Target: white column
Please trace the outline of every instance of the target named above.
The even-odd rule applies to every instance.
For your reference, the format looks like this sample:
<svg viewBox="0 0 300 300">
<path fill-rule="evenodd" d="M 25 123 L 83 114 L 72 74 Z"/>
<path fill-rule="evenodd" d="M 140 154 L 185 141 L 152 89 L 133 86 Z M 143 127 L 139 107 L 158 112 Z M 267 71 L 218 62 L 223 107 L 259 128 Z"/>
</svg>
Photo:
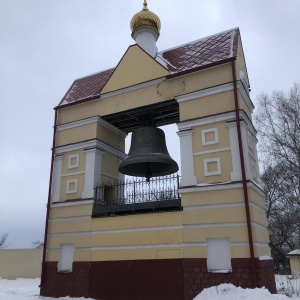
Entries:
<svg viewBox="0 0 300 300">
<path fill-rule="evenodd" d="M 180 146 L 181 152 L 180 150 L 181 160 L 181 175 L 180 186 L 190 186 L 197 185 L 197 180 L 194 174 L 194 163 L 193 158 L 192 139 L 192 135 L 193 131 L 191 128 L 190 130 L 186 130 L 177 132 L 178 135 L 180 139 Z"/>
<path fill-rule="evenodd" d="M 239 148 L 237 131 L 237 127 L 236 122 L 231 122 L 226 124 L 229 129 L 230 141 L 231 152 L 232 162 L 232 169 L 233 169 L 231 173 L 231 181 L 240 181 L 242 180 L 242 176 L 240 159 Z"/>
<path fill-rule="evenodd" d="M 233 170 L 231 174 L 231 181 L 241 181 L 242 179 L 241 165 L 240 158 L 238 138 L 237 130 L 237 126 L 236 122 L 231 122 L 226 124 L 229 129 L 230 139 L 231 152 L 232 160 L 232 166 Z M 248 179 L 252 180 L 253 178 L 250 167 L 249 158 L 248 142 L 247 135 L 247 124 L 243 121 L 241 121 L 241 133 L 243 149 L 245 169 L 246 175 L 246 179 Z"/>
<path fill-rule="evenodd" d="M 120 186 L 118 192 L 118 202 L 120 203 L 124 201 L 124 186 Z M 123 174 L 119 172 L 119 183 L 124 183 L 125 179 L 125 174 Z M 123 162 L 124 158 L 120 158 L 119 156 L 118 161 L 119 166 L 122 162 Z"/>
<path fill-rule="evenodd" d="M 56 202 L 60 201 L 60 194 L 61 180 L 62 168 L 63 154 L 59 154 L 54 157 L 53 168 L 52 180 L 51 193 L 51 202 Z"/>
<path fill-rule="evenodd" d="M 241 131 L 243 148 L 244 160 L 246 176 L 247 181 L 248 180 L 253 180 L 253 175 L 251 171 L 250 165 L 249 148 L 248 142 L 248 138 L 247 133 L 248 135 L 248 130 L 247 125 L 245 121 L 241 121 Z"/>
<path fill-rule="evenodd" d="M 101 181 L 102 163 L 102 157 L 104 152 L 98 149 L 94 148 L 93 149 L 89 149 L 85 150 L 86 157 L 85 176 L 84 189 L 82 193 L 82 198 L 93 198 L 94 196 L 94 189 L 97 184 Z"/>
<path fill-rule="evenodd" d="M 256 161 L 256 176 L 258 184 L 262 187 L 262 182 L 260 176 L 259 163 L 258 161 L 257 146 L 258 141 L 256 137 L 254 137 L 255 142 L 253 148 L 254 146 L 255 161 L 256 159 L 255 163 Z"/>
</svg>

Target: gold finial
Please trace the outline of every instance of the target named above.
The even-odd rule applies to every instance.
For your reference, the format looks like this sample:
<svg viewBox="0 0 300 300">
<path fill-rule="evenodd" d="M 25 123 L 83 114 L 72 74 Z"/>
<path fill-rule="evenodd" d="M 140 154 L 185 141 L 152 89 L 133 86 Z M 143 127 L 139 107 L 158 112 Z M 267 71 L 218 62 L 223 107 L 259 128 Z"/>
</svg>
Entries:
<svg viewBox="0 0 300 300">
<path fill-rule="evenodd" d="M 135 14 L 131 20 L 130 26 L 132 31 L 133 32 L 140 28 L 144 27 L 154 29 L 159 35 L 161 25 L 160 22 L 159 17 L 155 14 L 149 11 L 149 10 L 147 6 L 147 0 L 144 0 L 143 7 L 143 9 L 139 12 Z"/>
</svg>

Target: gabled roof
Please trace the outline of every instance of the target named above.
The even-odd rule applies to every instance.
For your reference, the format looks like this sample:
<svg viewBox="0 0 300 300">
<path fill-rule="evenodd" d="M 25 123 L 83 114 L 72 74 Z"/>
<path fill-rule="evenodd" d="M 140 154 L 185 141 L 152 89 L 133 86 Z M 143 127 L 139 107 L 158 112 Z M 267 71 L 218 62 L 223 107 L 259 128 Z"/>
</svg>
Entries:
<svg viewBox="0 0 300 300">
<path fill-rule="evenodd" d="M 157 54 L 156 60 L 166 68 L 170 72 L 170 76 L 178 76 L 185 73 L 197 71 L 202 68 L 206 68 L 212 65 L 217 64 L 224 63 L 237 56 L 238 40 L 240 34 L 238 28 L 236 28 L 207 37 L 170 49 L 162 51 Z M 75 80 L 60 102 L 59 106 L 78 102 L 91 100 L 99 97 L 102 89 L 112 74 L 115 68 L 104 71 L 81 78 Z"/>
</svg>

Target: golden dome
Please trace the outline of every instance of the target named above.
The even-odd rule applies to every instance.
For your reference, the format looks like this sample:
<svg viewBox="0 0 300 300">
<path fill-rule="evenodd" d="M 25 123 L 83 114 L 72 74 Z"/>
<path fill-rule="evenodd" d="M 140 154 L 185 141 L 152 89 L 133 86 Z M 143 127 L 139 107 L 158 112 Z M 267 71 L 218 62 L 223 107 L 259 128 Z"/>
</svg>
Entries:
<svg viewBox="0 0 300 300">
<path fill-rule="evenodd" d="M 144 0 L 143 9 L 139 12 L 134 15 L 131 21 L 130 25 L 132 32 L 137 31 L 135 30 L 145 27 L 154 29 L 158 34 L 159 32 L 161 27 L 161 23 L 159 17 L 155 14 L 149 11 L 147 7 L 147 2 L 148 1 Z"/>
</svg>

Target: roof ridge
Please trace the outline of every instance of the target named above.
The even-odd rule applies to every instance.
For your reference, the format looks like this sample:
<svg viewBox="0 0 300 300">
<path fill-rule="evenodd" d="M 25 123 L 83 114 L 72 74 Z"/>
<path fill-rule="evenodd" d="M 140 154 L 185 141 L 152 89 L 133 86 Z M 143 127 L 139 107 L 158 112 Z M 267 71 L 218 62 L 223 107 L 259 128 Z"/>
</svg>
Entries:
<svg viewBox="0 0 300 300">
<path fill-rule="evenodd" d="M 174 50 L 182 47 L 188 45 L 204 40 L 208 39 L 215 36 L 229 32 L 236 31 L 234 30 L 239 30 L 239 27 L 237 27 L 227 30 L 211 35 L 205 37 L 189 42 L 183 44 L 167 49 L 160 51 L 156 54 L 162 54 L 168 51 Z"/>
</svg>

